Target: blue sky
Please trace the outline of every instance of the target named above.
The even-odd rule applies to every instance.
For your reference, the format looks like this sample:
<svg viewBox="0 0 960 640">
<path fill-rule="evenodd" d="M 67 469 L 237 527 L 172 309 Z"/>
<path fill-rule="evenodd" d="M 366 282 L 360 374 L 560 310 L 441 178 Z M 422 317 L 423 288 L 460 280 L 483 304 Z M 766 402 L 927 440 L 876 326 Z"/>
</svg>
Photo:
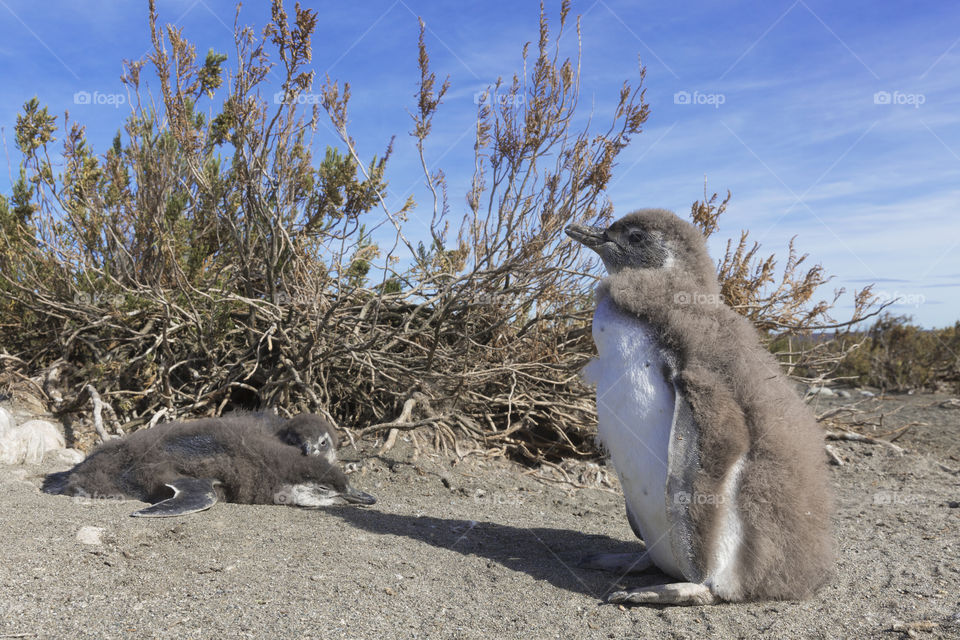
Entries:
<svg viewBox="0 0 960 640">
<path fill-rule="evenodd" d="M 880 295 L 904 299 L 891 309 L 927 326 L 948 326 L 960 318 L 960 98 L 956 77 L 960 63 L 960 7 L 945 2 L 845 2 L 807 1 L 647 3 L 620 0 L 574 1 L 572 13 L 583 15 L 582 108 L 599 127 L 608 121 L 622 81 L 638 81 L 637 57 L 647 66 L 646 88 L 651 114 L 644 131 L 621 155 L 608 192 L 619 215 L 640 207 L 661 206 L 685 215 L 708 179 L 710 191 L 733 191 L 733 200 L 710 250 L 720 257 L 726 240 L 747 228 L 767 253 L 784 254 L 789 239 L 836 278 L 821 292 L 828 298 L 834 286 L 850 290 L 872 282 Z M 304 2 L 320 14 L 314 45 L 314 69 L 352 84 L 351 132 L 364 159 L 380 153 L 392 135 L 396 135 L 396 153 L 388 173 L 391 204 L 398 205 L 412 192 L 429 221 L 430 202 L 418 170 L 409 117 L 418 76 L 416 64 L 417 15 L 424 18 L 434 71 L 452 82 L 427 148 L 430 163 L 448 173 L 453 221 L 462 215 L 472 164 L 474 95 L 500 76 L 507 78 L 520 69 L 520 47 L 537 37 L 538 3 L 525 0 L 445 3 L 410 0 L 368 0 L 364 2 Z M 141 58 L 149 49 L 145 2 L 0 0 L 0 124 L 14 174 L 18 160 L 12 129 L 23 102 L 35 95 L 61 118 L 65 110 L 85 125 L 96 152 L 105 150 L 130 106 L 74 104 L 74 93 L 121 94 L 121 60 Z M 210 48 L 232 56 L 233 3 L 214 0 L 159 1 L 161 21 L 179 24 L 202 55 Z M 268 2 L 250 2 L 242 8 L 241 22 L 261 29 L 268 19 Z M 332 131 L 321 126 L 314 143 L 319 152 L 338 141 Z M 576 55 L 572 29 L 561 45 L 568 55 Z M 1 170 L 0 191 L 9 193 L 8 171 Z M 548 3 L 548 13 L 556 19 L 559 3 Z"/>
</svg>

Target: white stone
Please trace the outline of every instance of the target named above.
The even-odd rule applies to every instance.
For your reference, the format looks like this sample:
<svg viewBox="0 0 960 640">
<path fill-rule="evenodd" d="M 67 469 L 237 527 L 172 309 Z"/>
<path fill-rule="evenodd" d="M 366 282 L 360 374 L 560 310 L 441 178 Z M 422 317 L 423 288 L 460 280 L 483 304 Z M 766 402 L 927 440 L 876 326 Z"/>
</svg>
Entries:
<svg viewBox="0 0 960 640">
<path fill-rule="evenodd" d="M 15 423 L 13 417 L 9 411 L 2 407 L 0 407 L 0 440 L 2 440 L 10 430 L 14 428 Z"/>
<path fill-rule="evenodd" d="M 63 449 L 58 449 L 48 453 L 48 458 L 52 458 L 59 463 L 74 465 L 80 463 L 85 459 L 85 455 L 81 452 L 72 448 L 67 448 Z"/>
<path fill-rule="evenodd" d="M 43 420 L 31 420 L 21 425 L 12 428 L 4 432 L 0 431 L 0 464 L 36 464 L 40 462 L 48 451 L 65 448 L 65 440 L 59 429 L 54 423 Z"/>
<path fill-rule="evenodd" d="M 102 544 L 102 536 L 104 529 L 100 527 L 88 526 L 83 526 L 77 533 L 76 538 L 79 543 L 90 545 L 98 545 Z"/>
</svg>

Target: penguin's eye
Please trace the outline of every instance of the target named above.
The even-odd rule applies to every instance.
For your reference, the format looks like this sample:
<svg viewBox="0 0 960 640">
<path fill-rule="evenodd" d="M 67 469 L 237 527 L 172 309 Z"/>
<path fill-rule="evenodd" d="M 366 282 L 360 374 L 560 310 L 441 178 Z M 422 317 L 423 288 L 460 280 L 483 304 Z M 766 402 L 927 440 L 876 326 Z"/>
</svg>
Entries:
<svg viewBox="0 0 960 640">
<path fill-rule="evenodd" d="M 643 242 L 645 235 L 642 231 L 634 229 L 628 233 L 627 239 L 630 244 L 639 244 Z"/>
<path fill-rule="evenodd" d="M 328 438 L 325 436 L 320 438 L 318 444 L 319 448 L 325 448 L 329 445 Z"/>
</svg>

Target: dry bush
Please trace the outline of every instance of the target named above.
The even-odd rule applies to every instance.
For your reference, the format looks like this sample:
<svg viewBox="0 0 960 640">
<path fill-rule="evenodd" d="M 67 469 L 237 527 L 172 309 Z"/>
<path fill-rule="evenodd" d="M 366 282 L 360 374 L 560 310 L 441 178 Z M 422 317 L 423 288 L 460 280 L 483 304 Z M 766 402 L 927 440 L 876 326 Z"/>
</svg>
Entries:
<svg viewBox="0 0 960 640">
<path fill-rule="evenodd" d="M 834 291 L 831 300 L 815 300 L 815 294 L 831 280 L 820 263 L 807 267 L 808 254 L 799 255 L 795 247 L 795 237 L 790 240 L 786 261 L 779 273 L 776 255 L 761 256 L 759 243 L 749 241 L 749 231 L 743 230 L 736 245 L 728 239 L 723 258 L 717 262 L 723 300 L 741 314 L 751 320 L 790 375 L 808 384 L 819 385 L 845 377 L 839 370 L 842 360 L 862 344 L 863 338 L 849 330 L 865 320 L 878 315 L 892 302 L 877 304 L 870 285 L 853 293 L 854 309 L 849 318 L 839 322 L 829 314 L 845 291 L 841 288 Z M 718 219 L 724 213 L 731 198 L 730 192 L 721 202 L 716 193 L 709 197 L 705 184 L 703 201 L 693 202 L 690 219 L 709 238 L 719 227 Z"/>
<path fill-rule="evenodd" d="M 233 70 L 224 72 L 225 55 L 209 52 L 202 61 L 177 28 L 160 29 L 151 1 L 150 28 L 154 49 L 145 61 L 127 62 L 124 77 L 133 110 L 108 151 L 98 158 L 88 146 L 82 127 L 65 119 L 62 171 L 51 161 L 57 120 L 32 99 L 18 118 L 15 137 L 24 168 L 10 201 L 0 201 L 0 359 L 7 379 L 34 377 L 68 425 L 74 443 L 84 446 L 94 441 L 89 423 L 103 419 L 111 430 L 130 430 L 168 419 L 216 414 L 237 407 L 324 412 L 352 434 L 365 435 L 415 427 L 437 447 L 517 454 L 532 459 L 594 454 L 595 409 L 591 390 L 579 383 L 578 372 L 591 356 L 592 265 L 561 232 L 569 223 L 604 223 L 613 212 L 604 192 L 617 156 L 649 116 L 641 88 L 624 84 L 609 125 L 598 134 L 576 124 L 580 77 L 579 57 L 564 59 L 541 11 L 539 41 L 523 51 L 524 73 L 490 87 L 491 97 L 478 106 L 474 171 L 463 219 L 452 221 L 444 173 L 428 171 L 423 147 L 447 88 L 432 72 L 420 25 L 420 88 L 412 125 L 433 202 L 429 240 L 408 237 L 413 200 L 394 210 L 384 200 L 390 144 L 381 156 L 362 161 L 347 129 L 350 87 L 327 79 L 321 86 L 322 104 L 305 113 L 296 97 L 312 90 L 311 39 L 318 16 L 298 6 L 292 17 L 274 0 L 271 22 L 260 35 L 236 22 Z M 764 329 L 806 330 L 825 318 L 828 307 L 803 306 L 823 279 L 820 270 L 805 279 L 794 274 L 802 261 L 792 255 L 780 288 L 763 295 L 771 271 L 745 272 L 756 251 L 736 251 L 720 265 L 727 296 Z M 328 117 L 342 139 L 319 160 L 310 151 L 320 117 Z M 708 200 L 695 206 L 694 219 L 708 232 L 725 206 Z M 281 105 L 265 100 L 265 79 L 274 67 L 283 75 Z M 157 74 L 162 101 L 148 101 L 140 81 L 145 68 Z M 569 27 L 569 2 L 562 4 L 559 31 Z"/>
<path fill-rule="evenodd" d="M 911 323 L 909 317 L 884 314 L 866 331 L 857 333 L 853 336 L 864 344 L 844 356 L 837 373 L 854 384 L 874 386 L 882 391 L 902 392 L 915 390 L 942 391 L 960 394 L 960 322 L 948 328 L 927 330 Z"/>
<path fill-rule="evenodd" d="M 417 399 L 419 416 L 403 425 L 430 424 L 438 445 L 455 445 L 454 433 L 468 434 L 486 449 L 516 449 L 528 455 L 592 452 L 593 403 L 576 375 L 590 354 L 588 288 L 581 282 L 586 265 L 561 232 L 568 223 L 608 219 L 611 205 L 602 197 L 615 157 L 648 117 L 641 92 L 625 85 L 609 128 L 601 136 L 573 128 L 579 84 L 579 62 L 561 58 L 542 17 L 539 42 L 529 58 L 530 74 L 494 88 L 504 95 L 479 107 L 475 173 L 466 217 L 451 234 L 443 173 L 426 176 L 434 196 L 430 242 L 414 243 L 403 231 L 414 202 L 390 211 L 383 198 L 389 145 L 382 157 L 362 162 L 346 129 L 349 87 L 328 80 L 322 88 L 323 108 L 302 114 L 296 97 L 312 88 L 310 39 L 317 15 L 299 7 L 291 18 L 275 1 L 272 21 L 258 39 L 251 29 L 236 26 L 236 69 L 223 78 L 224 56 L 211 53 L 202 61 L 176 28 L 159 29 L 151 7 L 152 65 L 162 88 L 162 106 L 143 100 L 140 79 L 146 61 L 129 62 L 124 77 L 134 109 L 110 150 L 100 159 L 91 153 L 80 125 L 66 126 L 64 171 L 57 174 L 50 159 L 56 119 L 32 100 L 18 119 L 17 134 L 33 211 L 3 216 L 3 343 L 16 351 L 3 364 L 32 375 L 43 370 L 48 389 L 62 389 L 57 409 L 66 418 L 88 408 L 84 386 L 91 382 L 124 430 L 175 417 L 215 414 L 232 407 L 275 406 L 286 412 L 326 411 L 346 428 L 390 422 L 407 400 Z M 421 147 L 448 84 L 437 86 L 420 33 L 421 92 L 414 116 L 414 133 Z M 311 156 L 311 136 L 325 115 L 343 136 L 341 151 L 331 148 L 319 164 Z M 267 46 L 275 52 L 283 78 L 284 104 L 272 105 L 259 96 L 271 66 Z M 225 81 L 227 97 L 208 119 L 199 108 Z M 377 228 L 394 230 L 392 246 L 377 246 L 369 236 Z M 563 5 L 560 30 L 567 26 L 569 5 Z"/>
</svg>

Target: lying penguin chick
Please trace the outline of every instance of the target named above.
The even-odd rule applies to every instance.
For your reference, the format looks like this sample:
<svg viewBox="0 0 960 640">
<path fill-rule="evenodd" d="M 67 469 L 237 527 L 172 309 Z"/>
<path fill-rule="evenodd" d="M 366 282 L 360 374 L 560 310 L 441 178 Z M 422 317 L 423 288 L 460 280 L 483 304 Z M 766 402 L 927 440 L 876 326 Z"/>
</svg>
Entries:
<svg viewBox="0 0 960 640">
<path fill-rule="evenodd" d="M 167 424 L 138 431 L 122 439 L 108 441 L 70 471 L 47 475 L 43 487 L 44 492 L 77 496 L 143 500 L 154 504 L 131 515 L 146 517 L 178 516 L 208 509 L 220 499 L 230 502 L 248 504 L 283 504 L 306 507 L 319 507 L 340 504 L 373 504 L 376 498 L 351 487 L 339 468 L 329 462 L 326 455 L 303 455 L 302 449 L 288 445 L 263 425 L 264 418 L 254 413 L 221 418 L 213 418 Z"/>
<path fill-rule="evenodd" d="M 336 464 L 339 441 L 335 430 L 325 418 L 316 414 L 300 414 L 288 419 L 269 411 L 251 412 L 244 410 L 238 410 L 224 415 L 222 419 L 228 420 L 237 425 L 253 419 L 266 431 L 273 434 L 283 442 L 300 449 L 304 455 L 324 456 L 332 464 Z"/>
<path fill-rule="evenodd" d="M 665 210 L 642 210 L 630 214 L 605 229 L 571 225 L 566 233 L 599 254 L 610 275 L 600 284 L 592 331 L 599 355 L 584 372 L 597 386 L 598 438 L 609 454 L 622 483 L 630 525 L 647 549 L 641 554 L 603 554 L 590 558 L 588 566 L 627 572 L 655 567 L 682 582 L 612 593 L 610 602 L 669 604 L 708 604 L 718 600 L 795 599 L 810 596 L 831 577 L 835 552 L 830 521 L 832 506 L 822 433 L 808 407 L 801 401 L 748 320 L 722 303 L 715 269 L 699 230 Z"/>
<path fill-rule="evenodd" d="M 337 463 L 337 457 L 336 453 L 339 443 L 335 430 L 326 419 L 319 415 L 313 414 L 300 414 L 275 427 L 275 435 L 288 444 L 300 448 L 304 455 L 323 456 L 332 465 Z"/>
</svg>

